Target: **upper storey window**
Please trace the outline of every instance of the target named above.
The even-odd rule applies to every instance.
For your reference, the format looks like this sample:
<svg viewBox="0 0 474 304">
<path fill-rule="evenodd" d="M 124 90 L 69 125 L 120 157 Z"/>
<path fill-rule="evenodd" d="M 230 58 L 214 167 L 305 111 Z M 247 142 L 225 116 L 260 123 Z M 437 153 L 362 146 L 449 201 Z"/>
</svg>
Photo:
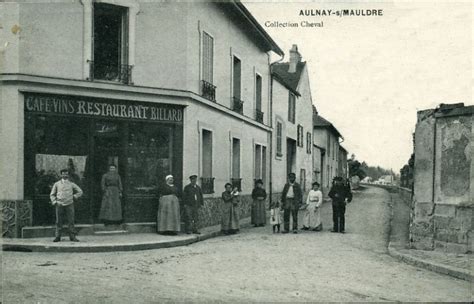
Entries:
<svg viewBox="0 0 474 304">
<path fill-rule="evenodd" d="M 103 3 L 94 3 L 93 10 L 93 60 L 91 64 L 91 79 L 111 81 L 118 81 L 127 84 L 131 83 L 131 67 L 128 63 L 128 17 L 129 9 L 125 7 Z"/>
<path fill-rule="evenodd" d="M 290 92 L 289 91 L 288 106 L 288 121 L 295 123 L 296 105 L 295 99 L 296 101 L 296 99 L 294 94 Z"/>
<path fill-rule="evenodd" d="M 202 95 L 203 97 L 212 101 L 216 101 L 215 91 L 216 87 L 213 83 L 213 72 L 214 50 L 214 40 L 212 36 L 205 32 L 203 32 L 202 39 Z"/>
</svg>

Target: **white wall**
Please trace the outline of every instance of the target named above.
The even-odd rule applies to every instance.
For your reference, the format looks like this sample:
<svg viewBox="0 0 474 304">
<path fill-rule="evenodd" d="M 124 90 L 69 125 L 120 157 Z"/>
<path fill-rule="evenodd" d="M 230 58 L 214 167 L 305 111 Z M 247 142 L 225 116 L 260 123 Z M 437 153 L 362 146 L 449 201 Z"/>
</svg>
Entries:
<svg viewBox="0 0 474 304">
<path fill-rule="evenodd" d="M 232 160 L 231 156 L 232 146 L 232 138 L 239 138 L 241 151 L 240 176 L 242 179 L 242 194 L 250 194 L 254 186 L 254 148 L 256 143 L 267 147 L 267 164 L 266 168 L 268 177 L 269 165 L 269 146 L 267 140 L 267 131 L 248 124 L 236 118 L 226 116 L 216 110 L 201 105 L 195 102 L 190 102 L 185 111 L 184 132 L 184 139 L 183 184 L 187 184 L 189 175 L 196 174 L 200 177 L 202 173 L 201 162 L 202 145 L 201 140 L 201 133 L 203 128 L 212 131 L 213 143 L 213 171 L 215 196 L 219 196 L 224 190 L 224 184 L 231 181 L 231 172 Z M 268 189 L 268 178 L 266 187 Z"/>
<path fill-rule="evenodd" d="M 303 127 L 303 147 L 296 146 L 296 156 L 295 173 L 299 183 L 301 179 L 300 175 L 301 169 L 305 169 L 306 177 L 306 183 L 305 188 L 307 192 L 311 188 L 313 165 L 312 153 L 307 153 L 307 145 L 306 136 L 307 132 L 312 133 L 312 107 L 308 76 L 306 69 L 302 72 L 300 83 L 298 87 L 301 96 L 296 98 L 296 108 L 295 123 L 288 121 L 288 98 L 289 90 L 278 81 L 274 79 L 272 91 L 273 109 L 274 118 L 273 123 L 273 155 L 272 174 L 273 192 L 281 192 L 287 179 L 286 172 L 287 160 L 287 155 L 286 138 L 291 138 L 297 141 L 297 128 L 300 123 Z M 276 155 L 277 141 L 277 130 L 276 132 L 277 121 L 282 122 L 282 150 L 283 156 L 280 157 Z"/>
</svg>

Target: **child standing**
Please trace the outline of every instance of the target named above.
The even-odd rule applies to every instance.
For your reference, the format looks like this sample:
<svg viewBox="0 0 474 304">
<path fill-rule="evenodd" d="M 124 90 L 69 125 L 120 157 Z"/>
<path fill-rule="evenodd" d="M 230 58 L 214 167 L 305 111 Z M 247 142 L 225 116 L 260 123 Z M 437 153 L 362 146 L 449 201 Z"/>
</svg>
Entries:
<svg viewBox="0 0 474 304">
<path fill-rule="evenodd" d="M 270 218 L 270 224 L 272 225 L 273 233 L 275 233 L 277 229 L 277 234 L 278 233 L 280 233 L 281 216 L 280 213 L 280 202 L 278 201 L 276 201 L 272 203 Z"/>
</svg>

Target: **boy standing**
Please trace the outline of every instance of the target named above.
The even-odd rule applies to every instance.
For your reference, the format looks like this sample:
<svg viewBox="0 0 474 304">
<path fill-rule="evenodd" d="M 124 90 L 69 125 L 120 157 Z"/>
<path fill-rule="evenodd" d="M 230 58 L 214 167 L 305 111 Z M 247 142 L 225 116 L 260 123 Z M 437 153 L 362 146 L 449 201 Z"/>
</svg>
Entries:
<svg viewBox="0 0 474 304">
<path fill-rule="evenodd" d="M 83 192 L 75 183 L 69 181 L 68 169 L 64 169 L 60 171 L 61 175 L 61 180 L 60 180 L 54 184 L 50 194 L 51 203 L 56 206 L 56 223 L 55 238 L 52 242 L 57 242 L 61 241 L 61 231 L 64 219 L 65 216 L 67 218 L 69 237 L 71 241 L 76 242 L 80 241 L 75 237 L 74 224 L 74 200 L 82 196 Z"/>
</svg>

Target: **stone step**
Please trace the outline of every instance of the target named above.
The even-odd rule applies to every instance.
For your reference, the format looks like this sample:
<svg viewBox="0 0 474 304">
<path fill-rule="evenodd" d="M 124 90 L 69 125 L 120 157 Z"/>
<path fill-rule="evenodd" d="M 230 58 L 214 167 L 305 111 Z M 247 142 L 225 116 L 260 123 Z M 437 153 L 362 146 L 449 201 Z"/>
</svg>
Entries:
<svg viewBox="0 0 474 304">
<path fill-rule="evenodd" d="M 94 231 L 94 235 L 116 235 L 126 234 L 130 233 L 126 230 L 103 230 L 101 231 Z"/>
</svg>

